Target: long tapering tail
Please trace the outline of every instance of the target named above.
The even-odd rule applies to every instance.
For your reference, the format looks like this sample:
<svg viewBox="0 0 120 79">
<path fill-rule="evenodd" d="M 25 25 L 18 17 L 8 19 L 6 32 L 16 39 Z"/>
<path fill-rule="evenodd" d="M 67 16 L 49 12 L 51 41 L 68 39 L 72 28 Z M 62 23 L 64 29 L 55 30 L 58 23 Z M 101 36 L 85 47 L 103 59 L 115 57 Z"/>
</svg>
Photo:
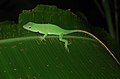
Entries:
<svg viewBox="0 0 120 79">
<path fill-rule="evenodd" d="M 82 30 L 66 30 L 66 33 L 64 34 L 76 33 L 74 32 L 79 32 L 87 34 L 91 36 L 95 39 L 102 45 L 105 47 L 105 48 L 115 60 L 120 66 L 120 63 L 113 54 L 107 46 L 99 39 L 94 35 L 92 33 Z"/>
</svg>

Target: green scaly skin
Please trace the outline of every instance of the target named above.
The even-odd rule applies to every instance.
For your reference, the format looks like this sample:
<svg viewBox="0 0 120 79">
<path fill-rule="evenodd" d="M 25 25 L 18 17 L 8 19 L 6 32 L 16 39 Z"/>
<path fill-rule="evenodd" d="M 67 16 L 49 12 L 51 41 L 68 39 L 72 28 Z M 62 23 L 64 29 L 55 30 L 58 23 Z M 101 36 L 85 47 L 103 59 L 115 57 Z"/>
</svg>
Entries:
<svg viewBox="0 0 120 79">
<path fill-rule="evenodd" d="M 120 63 L 119 62 L 116 58 L 104 43 L 100 40 L 94 35 L 89 32 L 82 30 L 67 30 L 63 29 L 56 25 L 52 24 L 39 24 L 31 22 L 29 22 L 23 26 L 24 29 L 34 32 L 38 32 L 42 34 L 44 34 L 44 37 L 43 35 L 42 40 L 45 40 L 46 36 L 49 35 L 58 35 L 59 36 L 59 40 L 63 42 L 64 42 L 65 49 L 69 52 L 68 44 L 69 46 L 69 44 L 67 40 L 65 39 L 63 39 L 63 35 L 65 35 L 76 32 L 81 32 L 87 34 L 91 36 L 95 39 L 102 45 L 103 45 L 110 54 L 116 61 L 120 66 Z"/>
</svg>

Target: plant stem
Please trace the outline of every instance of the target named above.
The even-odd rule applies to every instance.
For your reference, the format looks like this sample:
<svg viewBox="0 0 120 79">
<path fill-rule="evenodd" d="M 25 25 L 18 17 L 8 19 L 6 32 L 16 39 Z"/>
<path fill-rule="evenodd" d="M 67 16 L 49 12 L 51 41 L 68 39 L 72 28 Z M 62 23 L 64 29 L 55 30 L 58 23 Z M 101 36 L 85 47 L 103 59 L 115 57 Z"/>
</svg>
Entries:
<svg viewBox="0 0 120 79">
<path fill-rule="evenodd" d="M 116 38 L 118 46 L 119 46 L 119 32 L 118 21 L 118 17 L 117 8 L 118 10 L 117 5 L 117 0 L 114 0 L 114 4 L 115 12 L 115 20 L 116 32 Z"/>
<path fill-rule="evenodd" d="M 105 13 L 108 26 L 108 29 L 112 37 L 115 38 L 115 34 L 112 21 L 111 13 L 108 0 L 103 0 L 103 5 Z"/>
</svg>

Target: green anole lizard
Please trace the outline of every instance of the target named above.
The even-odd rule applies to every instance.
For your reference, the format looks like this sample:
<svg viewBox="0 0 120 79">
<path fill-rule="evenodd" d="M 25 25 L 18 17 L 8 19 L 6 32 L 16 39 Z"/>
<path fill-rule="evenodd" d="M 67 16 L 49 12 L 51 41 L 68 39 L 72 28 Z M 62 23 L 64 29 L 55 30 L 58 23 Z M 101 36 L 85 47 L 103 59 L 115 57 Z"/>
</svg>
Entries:
<svg viewBox="0 0 120 79">
<path fill-rule="evenodd" d="M 26 23 L 28 24 L 23 25 L 23 28 L 30 31 L 34 32 L 38 32 L 45 35 L 42 37 L 42 39 L 43 41 L 48 34 L 51 35 L 51 34 L 54 35 L 58 35 L 59 36 L 59 40 L 65 43 L 65 49 L 69 52 L 68 44 L 69 44 L 67 40 L 65 39 L 63 39 L 63 35 L 64 35 L 76 32 L 81 32 L 87 34 L 91 36 L 95 39 L 106 48 L 106 49 L 110 54 L 116 61 L 119 65 L 120 64 L 118 60 L 116 58 L 104 43 L 100 40 L 94 35 L 89 32 L 82 30 L 67 30 L 63 29 L 56 25 L 52 24 L 39 24 L 31 22 Z"/>
</svg>

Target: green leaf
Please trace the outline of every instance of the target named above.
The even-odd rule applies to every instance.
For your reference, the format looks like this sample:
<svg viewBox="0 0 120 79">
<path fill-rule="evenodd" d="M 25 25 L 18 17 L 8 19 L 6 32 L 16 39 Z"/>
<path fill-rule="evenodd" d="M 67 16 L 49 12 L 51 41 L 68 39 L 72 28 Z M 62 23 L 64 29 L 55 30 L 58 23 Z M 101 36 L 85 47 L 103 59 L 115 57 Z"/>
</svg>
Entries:
<svg viewBox="0 0 120 79">
<path fill-rule="evenodd" d="M 0 75 L 0 79 L 119 79 L 120 77 L 120 67 L 106 49 L 97 41 L 88 35 L 80 33 L 71 34 L 63 37 L 66 39 L 71 43 L 69 46 L 70 52 L 67 52 L 64 47 L 64 43 L 59 41 L 58 36 L 47 36 L 46 41 L 41 41 L 40 38 L 42 35 L 38 33 L 34 33 L 27 31 L 21 27 L 27 22 L 32 21 L 38 23 L 52 23 L 58 25 L 63 28 L 68 29 L 78 29 L 76 28 L 90 30 L 87 25 L 83 24 L 85 23 L 72 13 L 68 11 L 61 10 L 54 6 L 43 5 L 39 5 L 36 7 L 31 11 L 29 10 L 22 11 L 24 12 L 20 14 L 19 19 L 19 24 L 16 24 L 12 22 L 8 22 L 8 21 L 0 23 Z M 109 39 L 113 41 L 106 32 L 99 32 L 99 34 L 103 34 L 103 33 L 108 36 L 105 37 L 109 37 Z"/>
</svg>

